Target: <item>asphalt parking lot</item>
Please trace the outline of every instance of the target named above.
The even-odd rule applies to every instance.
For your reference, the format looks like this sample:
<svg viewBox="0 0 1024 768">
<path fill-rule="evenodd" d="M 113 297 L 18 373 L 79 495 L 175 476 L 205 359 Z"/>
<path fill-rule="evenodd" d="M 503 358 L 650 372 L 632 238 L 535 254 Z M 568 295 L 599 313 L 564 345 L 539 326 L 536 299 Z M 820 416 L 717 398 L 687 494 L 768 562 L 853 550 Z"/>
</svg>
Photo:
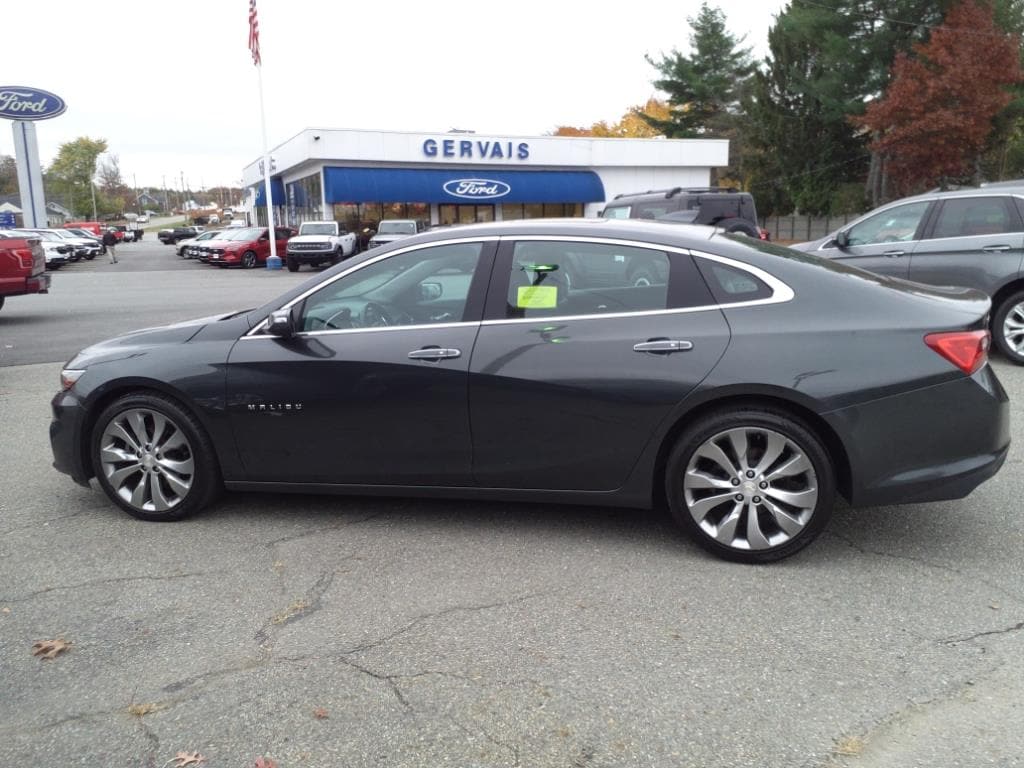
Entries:
<svg viewBox="0 0 1024 768">
<path fill-rule="evenodd" d="M 754 567 L 715 561 L 676 532 L 664 513 L 522 504 L 234 494 L 200 517 L 179 524 L 144 524 L 117 511 L 97 489 L 82 489 L 52 469 L 47 427 L 61 363 L 82 346 L 122 331 L 256 305 L 311 273 L 221 270 L 179 260 L 168 247 L 146 240 L 120 249 L 118 266 L 98 260 L 58 271 L 50 295 L 10 299 L 0 313 L 0 764 L 15 766 L 164 766 L 180 753 L 204 755 L 206 766 L 250 766 L 261 756 L 281 766 L 559 766 L 793 766 L 1024 766 L 1024 513 L 1024 430 L 1015 417 L 1011 456 L 1000 474 L 960 502 L 838 511 L 828 531 L 809 549 L 776 566 Z M 1024 370 L 997 359 L 993 362 L 1014 403 L 1024 402 Z M 33 643 L 60 638 L 72 645 L 50 661 L 32 655 Z"/>
</svg>

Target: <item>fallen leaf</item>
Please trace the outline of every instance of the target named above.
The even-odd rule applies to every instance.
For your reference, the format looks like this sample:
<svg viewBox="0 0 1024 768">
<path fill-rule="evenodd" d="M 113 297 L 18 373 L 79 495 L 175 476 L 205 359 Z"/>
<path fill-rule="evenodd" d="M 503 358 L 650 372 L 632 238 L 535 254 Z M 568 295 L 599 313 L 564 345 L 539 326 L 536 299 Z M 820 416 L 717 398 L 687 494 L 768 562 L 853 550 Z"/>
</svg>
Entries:
<svg viewBox="0 0 1024 768">
<path fill-rule="evenodd" d="M 260 757 L 255 760 L 254 768 L 278 768 L 277 764 L 274 760 L 269 758 Z"/>
<path fill-rule="evenodd" d="M 328 711 L 322 707 L 318 707 L 313 710 L 313 716 L 317 719 L 324 719 L 328 718 Z"/>
<path fill-rule="evenodd" d="M 205 762 L 205 757 L 198 752 L 191 753 L 180 751 L 164 765 L 173 764 L 174 768 L 184 768 L 190 766 L 198 765 Z"/>
<path fill-rule="evenodd" d="M 1001 606 L 997 603 L 993 603 L 988 606 L 993 610 L 999 610 Z"/>
<path fill-rule="evenodd" d="M 5 606 L 4 608 L 0 609 L 0 612 L 7 614 L 11 613 L 11 609 L 10 608 Z"/>
<path fill-rule="evenodd" d="M 165 706 L 158 703 L 131 704 L 127 710 L 129 714 L 137 717 L 141 717 L 163 709 Z"/>
<path fill-rule="evenodd" d="M 59 637 L 58 639 L 41 641 L 34 643 L 32 647 L 32 652 L 34 656 L 39 656 L 43 659 L 51 660 L 59 654 L 68 650 L 72 644 Z"/>
<path fill-rule="evenodd" d="M 838 741 L 834 750 L 835 754 L 842 756 L 858 756 L 864 751 L 864 742 L 860 739 L 856 737 L 843 737 Z"/>
</svg>

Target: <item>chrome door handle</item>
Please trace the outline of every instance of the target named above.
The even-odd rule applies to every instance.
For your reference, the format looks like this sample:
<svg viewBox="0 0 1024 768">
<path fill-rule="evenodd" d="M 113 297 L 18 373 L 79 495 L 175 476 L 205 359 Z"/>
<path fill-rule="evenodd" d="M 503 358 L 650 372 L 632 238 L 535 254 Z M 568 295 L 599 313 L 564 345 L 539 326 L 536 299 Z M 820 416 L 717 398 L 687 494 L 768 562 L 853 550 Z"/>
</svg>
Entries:
<svg viewBox="0 0 1024 768">
<path fill-rule="evenodd" d="M 901 250 L 893 250 L 891 251 L 885 251 L 882 255 L 890 258 L 894 258 L 901 257 L 905 255 L 905 251 Z"/>
<path fill-rule="evenodd" d="M 985 246 L 981 249 L 985 252 L 1003 252 L 1011 250 L 1011 246 L 1007 245 L 993 245 L 989 246 Z"/>
<path fill-rule="evenodd" d="M 461 357 L 461 350 L 453 348 L 428 347 L 408 352 L 408 358 L 418 360 L 436 360 L 456 358 Z"/>
<path fill-rule="evenodd" d="M 649 353 L 668 353 L 680 351 L 687 351 L 693 349 L 693 345 L 690 341 L 680 340 L 659 339 L 635 344 L 632 349 L 636 352 Z"/>
</svg>

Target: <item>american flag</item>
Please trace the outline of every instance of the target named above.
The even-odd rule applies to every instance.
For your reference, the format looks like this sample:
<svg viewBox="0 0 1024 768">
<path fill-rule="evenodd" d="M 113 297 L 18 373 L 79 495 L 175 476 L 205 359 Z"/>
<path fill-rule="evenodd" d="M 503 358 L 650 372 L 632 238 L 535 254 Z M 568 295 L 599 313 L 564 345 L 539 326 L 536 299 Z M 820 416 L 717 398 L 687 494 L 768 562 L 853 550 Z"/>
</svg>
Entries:
<svg viewBox="0 0 1024 768">
<path fill-rule="evenodd" d="M 252 54 L 254 64 L 258 66 L 261 64 L 260 48 L 259 43 L 259 29 L 256 5 L 256 0 L 250 0 L 249 9 L 249 48 Z"/>
</svg>

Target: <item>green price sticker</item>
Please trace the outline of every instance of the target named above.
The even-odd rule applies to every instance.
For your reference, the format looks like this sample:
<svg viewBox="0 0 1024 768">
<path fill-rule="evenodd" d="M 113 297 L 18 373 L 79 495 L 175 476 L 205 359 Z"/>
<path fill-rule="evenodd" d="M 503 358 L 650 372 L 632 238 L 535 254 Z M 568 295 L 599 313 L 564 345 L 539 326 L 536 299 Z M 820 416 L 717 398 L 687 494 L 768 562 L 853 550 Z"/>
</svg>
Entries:
<svg viewBox="0 0 1024 768">
<path fill-rule="evenodd" d="M 525 309 L 546 309 L 557 307 L 558 290 L 557 286 L 522 286 L 518 287 L 517 300 L 517 307 Z"/>
</svg>

